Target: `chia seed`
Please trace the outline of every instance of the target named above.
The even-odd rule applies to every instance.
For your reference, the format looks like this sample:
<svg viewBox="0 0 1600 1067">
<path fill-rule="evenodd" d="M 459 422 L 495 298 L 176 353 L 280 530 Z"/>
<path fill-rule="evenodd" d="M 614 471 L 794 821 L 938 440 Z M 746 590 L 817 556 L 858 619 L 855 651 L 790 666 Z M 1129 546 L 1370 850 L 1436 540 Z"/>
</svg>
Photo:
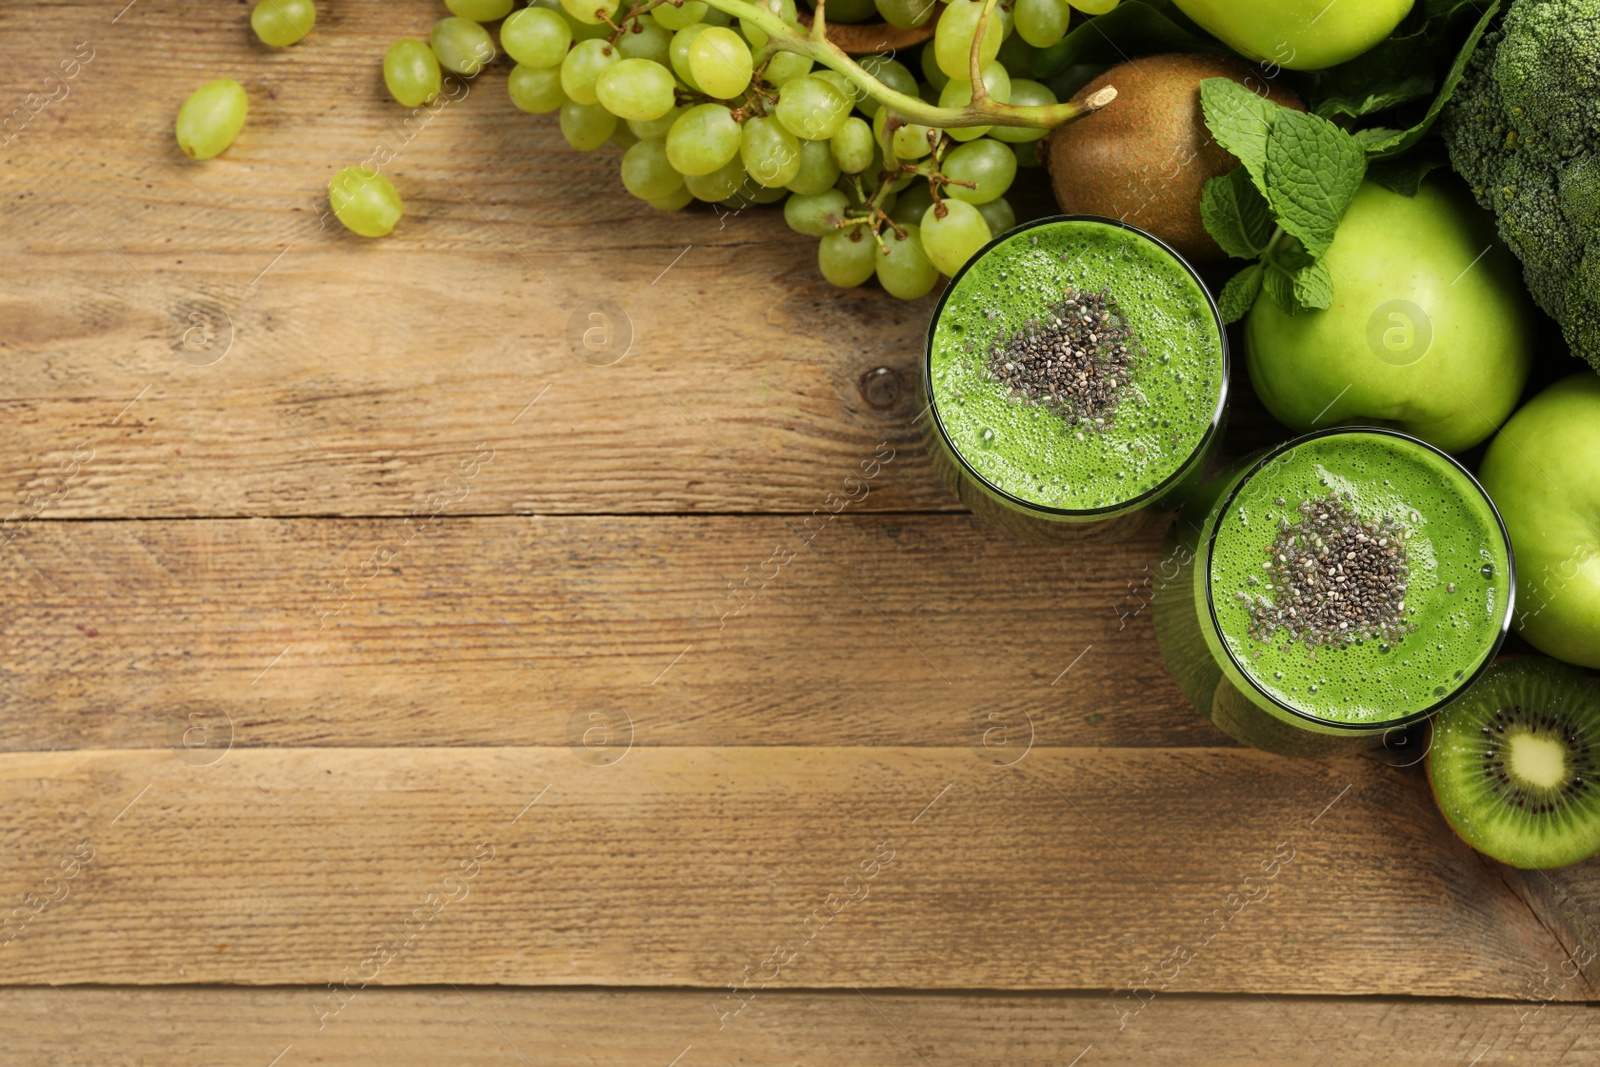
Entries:
<svg viewBox="0 0 1600 1067">
<path fill-rule="evenodd" d="M 1005 386 L 1012 401 L 1043 407 L 1072 424 L 1103 431 L 1132 384 L 1132 362 L 1148 354 L 1133 335 L 1117 303 L 1106 290 L 1085 293 L 1067 287 L 1062 298 L 1008 337 L 997 337 L 989 346 L 986 362 L 988 378 Z"/>
<path fill-rule="evenodd" d="M 1405 543 L 1408 533 L 1397 520 L 1387 515 L 1374 520 L 1361 519 L 1343 498 L 1331 493 L 1323 499 L 1299 503 L 1300 521 L 1279 520 L 1279 529 L 1263 567 L 1270 596 L 1239 594 L 1249 602 L 1250 636 L 1270 643 L 1279 630 L 1313 650 L 1322 645 L 1346 646 L 1369 638 L 1393 642 L 1416 627 L 1406 622 L 1405 599 L 1409 571 Z"/>
</svg>

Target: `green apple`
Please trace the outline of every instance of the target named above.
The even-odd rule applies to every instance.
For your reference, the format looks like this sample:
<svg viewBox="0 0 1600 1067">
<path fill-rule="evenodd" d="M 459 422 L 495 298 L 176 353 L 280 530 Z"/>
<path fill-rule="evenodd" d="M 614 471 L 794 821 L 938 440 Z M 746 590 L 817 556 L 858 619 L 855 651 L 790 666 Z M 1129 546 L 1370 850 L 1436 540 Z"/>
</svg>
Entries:
<svg viewBox="0 0 1600 1067">
<path fill-rule="evenodd" d="M 1527 403 L 1509 420 L 1486 451 L 1479 477 L 1500 511 L 1512 541 L 1517 574 L 1516 628 L 1531 644 L 1547 654 L 1580 666 L 1600 669 L 1600 377 L 1587 371 L 1553 384 Z"/>
<path fill-rule="evenodd" d="M 1490 219 L 1464 197 L 1425 183 L 1415 197 L 1406 197 L 1369 182 L 1358 190 L 1324 259 L 1333 283 L 1332 307 L 1288 315 L 1263 291 L 1252 306 L 1245 323 L 1246 355 L 1252 382 L 1263 403 L 1282 423 L 1301 431 L 1349 423 L 1385 425 L 1410 433 L 1450 452 L 1461 451 L 1487 438 L 1510 415 L 1528 377 L 1533 329 L 1527 299 L 1514 261 L 1495 236 Z"/>
<path fill-rule="evenodd" d="M 1177 7 L 1198 25 L 1247 58 L 1272 66 L 1298 70 L 1321 70 L 1355 58 L 1389 35 L 1410 11 L 1414 0 L 1273 0 L 1176 0 Z"/>
</svg>

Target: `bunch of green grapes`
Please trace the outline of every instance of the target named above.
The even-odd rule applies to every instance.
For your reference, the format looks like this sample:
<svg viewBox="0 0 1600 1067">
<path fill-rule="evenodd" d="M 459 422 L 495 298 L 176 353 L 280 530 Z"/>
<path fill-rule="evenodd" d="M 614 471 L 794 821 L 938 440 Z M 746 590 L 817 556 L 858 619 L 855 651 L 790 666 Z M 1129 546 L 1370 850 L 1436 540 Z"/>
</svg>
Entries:
<svg viewBox="0 0 1600 1067">
<path fill-rule="evenodd" d="M 970 126 L 946 130 L 908 123 L 868 93 L 862 80 L 950 109 L 972 101 L 971 66 L 975 50 L 989 99 L 1016 104 L 1056 104 L 1054 93 L 1038 82 L 1010 77 L 1000 46 L 1021 25 L 1024 0 L 1004 0 L 983 21 L 984 0 L 829 0 L 823 14 L 833 22 L 862 21 L 877 12 L 896 26 L 925 23 L 943 2 L 934 38 L 913 54 L 869 56 L 859 62 L 870 78 L 856 80 L 796 52 L 770 48 L 768 34 L 751 20 L 737 20 L 705 0 L 539 0 L 513 11 L 514 0 L 447 0 L 453 15 L 436 25 L 428 42 L 399 40 L 384 59 L 385 79 L 394 98 L 413 108 L 438 94 L 442 69 L 472 77 L 495 57 L 495 41 L 481 23 L 500 20 L 498 45 L 515 63 L 508 80 L 509 98 L 523 112 L 558 114 L 562 135 L 573 148 L 589 152 L 610 144 L 621 148 L 620 177 L 626 191 L 659 210 L 678 210 L 697 200 L 733 209 L 787 199 L 783 215 L 792 229 L 819 238 L 818 265 L 828 282 L 850 288 L 876 277 L 885 290 L 904 299 L 920 297 L 1016 220 L 1004 197 L 1020 166 L 1035 165 L 1034 144 L 1046 131 L 1037 128 Z M 795 0 L 754 0 L 801 34 Z M 1073 0 L 1084 7 L 1116 0 Z M 983 42 L 975 47 L 980 20 L 985 26 Z"/>
</svg>

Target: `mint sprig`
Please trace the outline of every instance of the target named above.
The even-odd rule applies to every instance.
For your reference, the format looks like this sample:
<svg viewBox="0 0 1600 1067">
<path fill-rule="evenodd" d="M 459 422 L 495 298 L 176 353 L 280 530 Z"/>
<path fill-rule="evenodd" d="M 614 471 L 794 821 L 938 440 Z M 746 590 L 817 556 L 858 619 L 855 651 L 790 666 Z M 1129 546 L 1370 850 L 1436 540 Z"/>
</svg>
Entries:
<svg viewBox="0 0 1600 1067">
<path fill-rule="evenodd" d="M 1227 78 L 1204 79 L 1200 87 L 1202 112 L 1215 140 L 1240 160 L 1241 168 L 1206 182 L 1201 205 L 1203 223 L 1221 248 L 1231 257 L 1258 260 L 1228 281 L 1218 302 L 1226 323 L 1243 317 L 1262 289 L 1288 314 L 1332 306 L 1333 280 L 1322 262 L 1342 218 L 1365 175 L 1367 155 L 1360 142 L 1325 118 L 1279 106 Z"/>
</svg>

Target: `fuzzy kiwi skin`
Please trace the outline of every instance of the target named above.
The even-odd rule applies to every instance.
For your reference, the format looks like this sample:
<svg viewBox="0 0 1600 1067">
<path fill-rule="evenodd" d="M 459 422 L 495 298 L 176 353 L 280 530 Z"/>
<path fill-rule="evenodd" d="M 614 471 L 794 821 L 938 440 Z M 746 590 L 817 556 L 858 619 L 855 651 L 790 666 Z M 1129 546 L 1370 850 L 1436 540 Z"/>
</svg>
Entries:
<svg viewBox="0 0 1600 1067">
<path fill-rule="evenodd" d="M 1470 780 L 1458 765 L 1453 772 L 1445 767 L 1446 761 L 1471 759 L 1470 774 L 1479 773 L 1480 762 L 1474 753 L 1481 750 L 1482 725 L 1494 708 L 1517 702 L 1535 712 L 1563 708 L 1582 717 L 1590 744 L 1600 744 L 1600 683 L 1565 663 L 1538 656 L 1513 656 L 1496 661 L 1470 689 L 1434 718 L 1425 766 L 1433 798 L 1453 831 L 1471 847 L 1504 864 L 1525 869 L 1550 869 L 1578 863 L 1600 853 L 1600 778 L 1589 782 L 1591 801 L 1585 819 L 1561 827 L 1563 840 L 1537 840 L 1533 834 L 1522 840 L 1506 840 L 1505 828 L 1493 818 L 1470 810 L 1487 799 L 1472 794 Z"/>
<path fill-rule="evenodd" d="M 1237 58 L 1209 55 L 1165 54 L 1115 66 L 1088 84 L 1083 96 L 1113 85 L 1118 97 L 1102 110 L 1051 132 L 1038 155 L 1048 170 L 1058 206 L 1066 214 L 1090 214 L 1123 220 L 1160 238 L 1188 259 L 1201 261 L 1225 258 L 1202 224 L 1200 206 L 1204 182 L 1238 167 L 1238 160 L 1212 140 L 1200 108 L 1199 83 L 1208 78 L 1227 77 L 1285 106 L 1304 111 L 1303 103 L 1281 82 L 1266 80 L 1257 68 Z"/>
</svg>

